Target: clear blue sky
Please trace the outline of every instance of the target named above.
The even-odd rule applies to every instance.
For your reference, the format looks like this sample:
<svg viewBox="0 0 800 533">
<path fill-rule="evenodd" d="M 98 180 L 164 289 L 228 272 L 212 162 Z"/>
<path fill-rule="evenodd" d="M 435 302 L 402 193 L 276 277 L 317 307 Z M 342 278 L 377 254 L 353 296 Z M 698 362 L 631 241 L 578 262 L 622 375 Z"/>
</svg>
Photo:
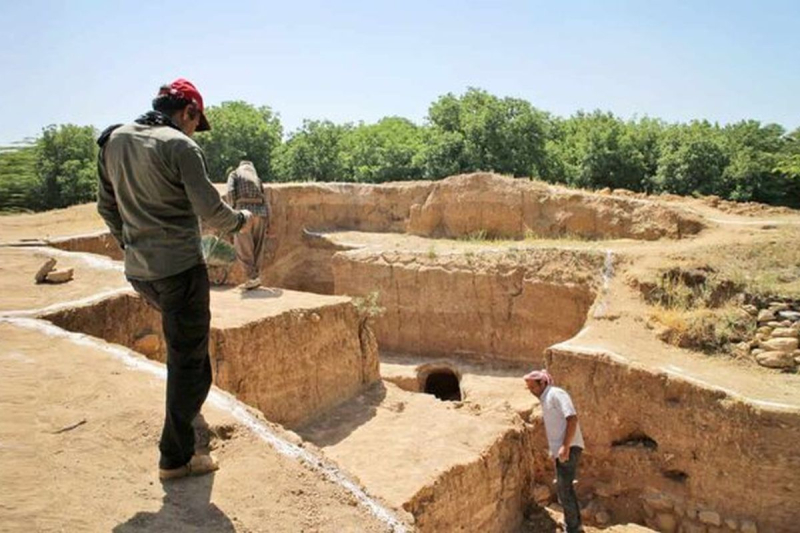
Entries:
<svg viewBox="0 0 800 533">
<path fill-rule="evenodd" d="M 0 1 L 0 145 L 39 133 L 44 125 L 58 123 L 104 125 L 128 121 L 146 109 L 159 85 L 182 75 L 196 83 L 209 105 L 236 99 L 269 106 L 280 114 L 286 132 L 297 128 L 304 118 L 373 122 L 386 115 L 400 115 L 421 123 L 431 102 L 446 92 L 461 93 L 471 85 L 498 95 L 524 98 L 539 108 L 565 117 L 579 110 L 606 109 L 625 118 L 643 114 L 677 122 L 700 117 L 725 123 L 747 118 L 779 123 L 791 130 L 800 126 L 800 0 L 668 0 L 474 1 L 464 0 L 221 2 L 204 1 Z"/>
</svg>

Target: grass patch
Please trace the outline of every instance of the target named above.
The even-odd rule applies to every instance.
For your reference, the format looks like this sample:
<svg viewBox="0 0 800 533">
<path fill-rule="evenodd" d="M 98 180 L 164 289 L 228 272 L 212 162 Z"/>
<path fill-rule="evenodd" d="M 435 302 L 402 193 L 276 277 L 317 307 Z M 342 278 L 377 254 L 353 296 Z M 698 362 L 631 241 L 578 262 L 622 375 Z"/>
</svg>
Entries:
<svg viewBox="0 0 800 533">
<path fill-rule="evenodd" d="M 743 286 L 746 292 L 755 296 L 767 298 L 777 296 L 800 299 L 800 228 L 784 228 L 775 232 L 767 239 L 759 243 L 712 248 L 708 253 L 708 261 L 717 266 L 720 274 Z"/>
<path fill-rule="evenodd" d="M 689 309 L 672 309 L 660 307 L 653 314 L 652 318 L 663 327 L 660 337 L 663 341 L 681 347 L 699 350 L 710 354 L 719 353 L 731 353 L 733 344 L 752 338 L 755 334 L 756 324 L 754 319 L 736 304 L 730 303 L 723 307 L 716 309 L 703 308 Z"/>
<path fill-rule="evenodd" d="M 385 308 L 379 305 L 380 291 L 375 290 L 363 297 L 357 297 L 353 298 L 353 303 L 359 315 L 363 319 L 370 319 L 382 316 L 385 312 Z"/>
</svg>

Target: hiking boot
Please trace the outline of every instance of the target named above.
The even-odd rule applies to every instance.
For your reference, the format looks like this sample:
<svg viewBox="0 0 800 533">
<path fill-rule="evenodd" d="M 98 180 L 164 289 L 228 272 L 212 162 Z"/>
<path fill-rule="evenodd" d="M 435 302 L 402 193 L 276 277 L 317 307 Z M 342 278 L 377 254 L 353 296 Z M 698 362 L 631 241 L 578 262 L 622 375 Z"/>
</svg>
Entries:
<svg viewBox="0 0 800 533">
<path fill-rule="evenodd" d="M 215 471 L 219 469 L 219 463 L 210 455 L 201 455 L 195 454 L 186 465 L 173 469 L 159 469 L 159 479 L 163 481 L 181 478 L 189 476 L 201 476 Z"/>
</svg>

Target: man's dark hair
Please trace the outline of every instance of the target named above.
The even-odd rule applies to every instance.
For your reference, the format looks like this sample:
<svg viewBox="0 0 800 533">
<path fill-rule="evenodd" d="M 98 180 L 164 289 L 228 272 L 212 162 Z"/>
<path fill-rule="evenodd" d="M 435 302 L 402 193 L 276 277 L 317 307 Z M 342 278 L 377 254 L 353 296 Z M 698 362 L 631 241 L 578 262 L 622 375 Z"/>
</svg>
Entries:
<svg viewBox="0 0 800 533">
<path fill-rule="evenodd" d="M 183 110 L 188 105 L 192 105 L 193 110 L 193 114 L 196 113 L 196 109 L 193 104 L 192 100 L 172 94 L 170 94 L 170 85 L 165 85 L 160 88 L 159 95 L 154 98 L 152 102 L 153 109 L 170 116 L 176 112 Z M 193 116 L 189 118 L 195 118 Z"/>
</svg>

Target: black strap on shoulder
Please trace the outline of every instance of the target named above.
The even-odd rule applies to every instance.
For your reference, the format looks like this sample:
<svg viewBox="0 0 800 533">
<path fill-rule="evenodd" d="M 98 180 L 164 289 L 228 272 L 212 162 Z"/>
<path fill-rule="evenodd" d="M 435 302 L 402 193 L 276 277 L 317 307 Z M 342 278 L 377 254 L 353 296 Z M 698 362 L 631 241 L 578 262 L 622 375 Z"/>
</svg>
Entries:
<svg viewBox="0 0 800 533">
<path fill-rule="evenodd" d="M 124 124 L 115 124 L 106 128 L 100 135 L 97 140 L 98 146 L 102 148 L 107 142 L 111 134 L 118 128 Z"/>
</svg>

